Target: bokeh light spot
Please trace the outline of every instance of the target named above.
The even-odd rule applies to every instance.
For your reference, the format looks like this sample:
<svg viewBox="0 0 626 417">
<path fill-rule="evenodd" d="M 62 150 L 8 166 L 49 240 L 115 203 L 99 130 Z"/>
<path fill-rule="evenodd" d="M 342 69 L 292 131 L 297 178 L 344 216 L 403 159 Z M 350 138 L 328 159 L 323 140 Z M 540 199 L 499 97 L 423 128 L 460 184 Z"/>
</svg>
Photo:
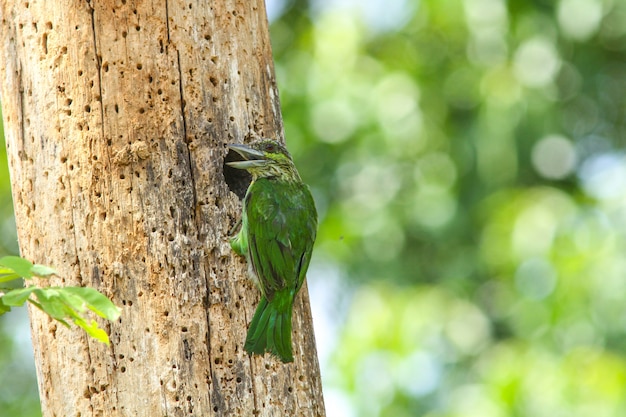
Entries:
<svg viewBox="0 0 626 417">
<path fill-rule="evenodd" d="M 536 204 L 522 211 L 516 220 L 513 235 L 513 245 L 514 249 L 522 258 L 528 256 L 545 254 L 551 248 L 557 224 L 557 219 L 550 209 L 542 204 Z"/>
<path fill-rule="evenodd" d="M 600 24 L 603 14 L 602 5 L 598 0 L 560 0 L 557 11 L 557 18 L 561 29 L 565 35 L 575 40 L 584 41 L 591 37 L 597 30 Z"/>
<path fill-rule="evenodd" d="M 560 59 L 558 54 L 552 41 L 542 37 L 533 37 L 522 44 L 516 51 L 514 59 L 514 69 L 517 77 L 521 83 L 529 87 L 542 87 L 547 85 L 552 82 L 560 67 Z"/>
<path fill-rule="evenodd" d="M 457 208 L 456 201 L 448 190 L 438 186 L 429 186 L 425 187 L 420 187 L 414 198 L 413 211 L 413 217 L 420 225 L 434 229 L 442 227 L 448 223 L 454 216 Z"/>
<path fill-rule="evenodd" d="M 550 179 L 561 179 L 566 177 L 574 170 L 577 159 L 575 148 L 571 142 L 565 137 L 558 135 L 550 135 L 545 137 L 535 144 L 532 151 L 532 163 L 537 172 L 544 177 Z"/>
<path fill-rule="evenodd" d="M 552 293 L 556 285 L 557 279 L 556 273 L 552 265 L 543 258 L 532 258 L 523 262 L 517 269 L 515 276 L 515 281 L 517 289 L 526 297 L 533 300 L 539 300 L 543 299 Z"/>
<path fill-rule="evenodd" d="M 587 194 L 593 197 L 601 199 L 610 199 L 622 197 L 626 194 L 626 161 L 623 155 L 608 153 L 591 156 L 585 161 L 582 166 L 579 174 L 582 181 L 583 188 Z"/>
<path fill-rule="evenodd" d="M 312 128 L 321 141 L 329 143 L 337 143 L 345 141 L 354 131 L 357 125 L 357 117 L 355 111 L 346 101 L 340 100 L 327 100 L 316 104 L 312 109 L 311 120 Z"/>
</svg>

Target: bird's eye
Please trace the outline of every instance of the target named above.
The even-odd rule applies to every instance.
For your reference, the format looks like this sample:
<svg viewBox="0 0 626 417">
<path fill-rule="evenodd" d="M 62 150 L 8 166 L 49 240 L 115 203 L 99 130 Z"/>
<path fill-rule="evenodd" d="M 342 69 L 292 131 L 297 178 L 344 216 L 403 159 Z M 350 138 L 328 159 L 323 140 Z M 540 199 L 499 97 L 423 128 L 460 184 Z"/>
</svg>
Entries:
<svg viewBox="0 0 626 417">
<path fill-rule="evenodd" d="M 265 146 L 265 150 L 268 152 L 274 152 L 276 148 L 274 144 L 272 143 L 267 143 Z"/>
</svg>

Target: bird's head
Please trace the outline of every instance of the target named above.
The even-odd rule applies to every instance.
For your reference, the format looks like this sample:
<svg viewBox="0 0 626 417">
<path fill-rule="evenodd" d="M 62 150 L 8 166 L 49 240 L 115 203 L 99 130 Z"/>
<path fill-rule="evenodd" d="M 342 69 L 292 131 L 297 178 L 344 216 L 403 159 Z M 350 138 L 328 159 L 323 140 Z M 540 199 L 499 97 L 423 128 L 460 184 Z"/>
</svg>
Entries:
<svg viewBox="0 0 626 417">
<path fill-rule="evenodd" d="M 239 169 L 245 169 L 253 176 L 253 180 L 260 178 L 274 177 L 278 179 L 289 181 L 300 181 L 300 177 L 294 165 L 290 154 L 284 146 L 273 140 L 264 138 L 253 141 L 249 145 L 233 144 L 228 145 L 228 148 L 239 154 L 244 160 L 227 162 L 226 165 Z"/>
</svg>

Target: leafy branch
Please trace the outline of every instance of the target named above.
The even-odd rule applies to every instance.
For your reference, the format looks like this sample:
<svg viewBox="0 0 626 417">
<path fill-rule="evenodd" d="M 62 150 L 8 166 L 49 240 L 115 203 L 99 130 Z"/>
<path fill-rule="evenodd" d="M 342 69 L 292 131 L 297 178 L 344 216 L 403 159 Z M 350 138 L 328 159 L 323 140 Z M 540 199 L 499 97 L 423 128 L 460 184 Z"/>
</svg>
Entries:
<svg viewBox="0 0 626 417">
<path fill-rule="evenodd" d="M 116 306 L 105 296 L 93 288 L 85 287 L 37 287 L 33 285 L 29 285 L 23 288 L 9 288 L 0 287 L 0 315 L 10 311 L 12 307 L 22 306 L 27 301 L 67 327 L 70 327 L 69 321 L 84 329 L 88 335 L 104 343 L 109 344 L 109 338 L 105 331 L 99 327 L 94 319 L 88 319 L 84 314 L 89 310 L 101 317 L 111 321 L 116 320 L 121 314 L 120 309 Z M 43 265 L 33 264 L 28 260 L 15 256 L 0 257 L 0 284 L 22 278 L 27 282 L 35 277 L 44 279 L 57 274 L 55 270 Z"/>
</svg>

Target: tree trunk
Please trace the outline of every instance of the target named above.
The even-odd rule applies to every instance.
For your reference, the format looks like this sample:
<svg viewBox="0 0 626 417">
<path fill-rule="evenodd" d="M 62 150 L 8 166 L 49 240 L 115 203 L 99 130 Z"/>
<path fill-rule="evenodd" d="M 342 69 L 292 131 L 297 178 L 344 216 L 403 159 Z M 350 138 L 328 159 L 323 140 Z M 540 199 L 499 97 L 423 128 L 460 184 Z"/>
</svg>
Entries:
<svg viewBox="0 0 626 417">
<path fill-rule="evenodd" d="M 263 0 L 163 1 L 139 0 L 97 1 L 59 0 L 55 2 L 3 0 L 0 4 L 0 41 L 1 95 L 21 256 L 57 268 L 61 277 L 50 280 L 52 285 L 89 285 L 107 294 L 123 311 L 118 323 L 102 323 L 112 337 L 110 347 L 94 341 L 77 328 L 66 329 L 35 309 L 30 312 L 43 416 L 324 416 L 324 409 L 307 290 L 302 291 L 296 302 L 293 325 L 295 362 L 287 365 L 269 356 L 250 358 L 243 348 L 246 330 L 260 295 L 246 276 L 246 263 L 230 251 L 228 233 L 240 216 L 241 202 L 224 181 L 223 166 L 227 143 L 242 142 L 246 135 L 282 138 L 282 125 Z"/>
</svg>

